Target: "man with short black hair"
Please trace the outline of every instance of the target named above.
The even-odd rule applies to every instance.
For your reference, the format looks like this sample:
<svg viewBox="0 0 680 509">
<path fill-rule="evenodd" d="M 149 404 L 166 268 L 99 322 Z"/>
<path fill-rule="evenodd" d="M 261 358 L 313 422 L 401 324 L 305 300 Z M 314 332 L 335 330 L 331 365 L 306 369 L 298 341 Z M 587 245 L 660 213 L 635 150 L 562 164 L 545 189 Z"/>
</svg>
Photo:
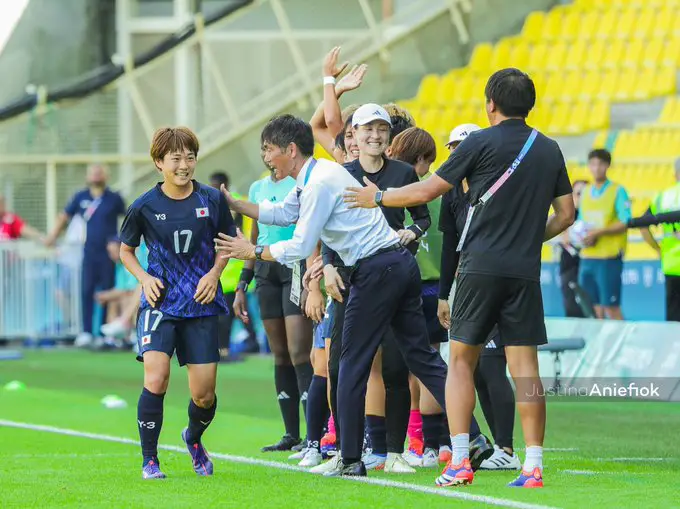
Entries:
<svg viewBox="0 0 680 509">
<path fill-rule="evenodd" d="M 278 179 L 291 175 L 297 180 L 297 187 L 280 203 L 275 204 L 265 201 L 258 205 L 237 200 L 223 189 L 233 209 L 264 223 L 283 226 L 296 223 L 294 238 L 267 246 L 254 246 L 240 235 L 236 238 L 222 235 L 216 240 L 216 249 L 231 258 L 276 261 L 290 265 L 311 255 L 319 239 L 338 254 L 346 266 L 351 267 L 351 287 L 347 303 L 343 333 L 343 347 L 340 365 L 338 393 L 342 462 L 326 476 L 365 476 L 367 471 L 361 459 L 364 425 L 365 391 L 372 361 L 383 337 L 390 325 L 411 372 L 424 383 L 440 404 L 444 405 L 444 391 L 446 367 L 440 355 L 429 345 L 425 320 L 422 312 L 420 274 L 414 257 L 400 244 L 398 234 L 390 227 L 381 210 L 368 211 L 349 208 L 342 198 L 343 189 L 358 183 L 343 167 L 332 161 L 313 159 L 314 142 L 311 127 L 304 121 L 290 115 L 282 115 L 271 120 L 260 135 L 265 162 L 275 170 Z"/>
<path fill-rule="evenodd" d="M 492 127 L 470 134 L 456 149 L 436 174 L 424 181 L 398 189 L 380 190 L 369 182 L 365 188 L 352 187 L 347 190 L 345 200 L 354 206 L 369 208 L 380 206 L 401 207 L 427 203 L 467 179 L 471 204 L 458 247 L 461 252 L 450 334 L 450 358 L 447 385 L 447 412 L 452 437 L 453 457 L 436 483 L 441 486 L 470 484 L 474 477 L 470 464 L 468 431 L 475 403 L 473 375 L 481 349 L 493 327 L 497 322 L 502 343 L 505 347 L 509 369 L 517 387 L 517 399 L 527 448 L 523 472 L 510 486 L 542 487 L 542 449 L 545 427 L 545 401 L 538 368 L 537 346 L 547 342 L 540 285 L 541 243 L 556 236 L 574 222 L 574 205 L 564 159 L 557 143 L 527 126 L 526 119 L 535 102 L 535 87 L 528 75 L 515 68 L 499 70 L 490 77 L 485 90 L 487 116 Z M 551 204 L 556 214 L 547 217 Z"/>
</svg>

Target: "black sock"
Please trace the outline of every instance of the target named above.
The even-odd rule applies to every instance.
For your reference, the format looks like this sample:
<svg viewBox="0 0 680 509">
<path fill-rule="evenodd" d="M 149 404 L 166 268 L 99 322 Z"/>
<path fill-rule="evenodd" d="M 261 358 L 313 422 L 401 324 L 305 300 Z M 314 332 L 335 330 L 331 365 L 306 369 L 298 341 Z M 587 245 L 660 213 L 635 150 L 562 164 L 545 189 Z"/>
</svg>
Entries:
<svg viewBox="0 0 680 509">
<path fill-rule="evenodd" d="M 422 426 L 424 441 L 424 447 L 433 449 L 438 452 L 440 442 L 440 437 L 442 433 L 442 429 L 444 420 L 444 414 L 442 413 L 428 415 L 422 413 Z"/>
<path fill-rule="evenodd" d="M 371 446 L 373 454 L 385 455 L 387 454 L 386 431 L 386 420 L 384 416 L 366 415 L 366 421 L 368 428 L 371 441 Z"/>
<path fill-rule="evenodd" d="M 306 422 L 307 420 L 307 446 L 318 450 L 325 426 L 328 420 L 329 409 L 327 395 L 327 378 L 325 377 L 314 375 L 310 384 L 308 392 Z"/>
<path fill-rule="evenodd" d="M 291 365 L 275 365 L 274 371 L 276 392 L 284 424 L 286 434 L 298 439 L 300 434 L 299 395 L 295 368 Z"/>
<path fill-rule="evenodd" d="M 450 434 L 447 416 L 444 412 L 442 423 L 441 433 L 439 441 L 439 447 L 452 447 L 451 439 Z"/>
<path fill-rule="evenodd" d="M 306 418 L 306 408 L 308 397 L 308 393 L 314 372 L 312 364 L 308 362 L 294 366 L 297 382 L 298 391 L 300 396 L 300 401 Z"/>
<path fill-rule="evenodd" d="M 153 459 L 157 460 L 157 449 L 158 441 L 163 421 L 163 408 L 164 394 L 155 394 L 144 388 L 140 396 L 138 403 L 138 415 L 137 417 L 144 464 Z"/>
<path fill-rule="evenodd" d="M 209 408 L 204 408 L 197 406 L 193 400 L 190 400 L 188 410 L 189 422 L 187 434 L 187 442 L 192 445 L 200 441 L 203 433 L 208 427 L 212 421 L 215 415 L 217 404 L 217 398 L 215 394 L 215 398 L 211 407 Z"/>
</svg>

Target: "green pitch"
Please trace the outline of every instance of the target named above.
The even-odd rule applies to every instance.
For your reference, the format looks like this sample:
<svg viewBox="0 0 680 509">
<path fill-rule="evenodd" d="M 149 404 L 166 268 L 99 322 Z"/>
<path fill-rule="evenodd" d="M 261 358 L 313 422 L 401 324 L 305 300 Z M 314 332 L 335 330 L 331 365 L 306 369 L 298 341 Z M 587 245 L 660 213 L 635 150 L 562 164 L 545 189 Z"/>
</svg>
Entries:
<svg viewBox="0 0 680 509">
<path fill-rule="evenodd" d="M 504 486 L 516 475 L 511 472 L 479 472 L 472 486 L 452 489 L 435 489 L 433 481 L 439 471 L 422 469 L 415 475 L 396 476 L 369 472 L 369 479 L 396 481 L 407 486 L 382 486 L 341 479 L 330 479 L 299 472 L 215 458 L 215 477 L 197 478 L 186 454 L 161 450 L 160 459 L 168 480 L 141 481 L 141 458 L 137 446 L 48 432 L 0 426 L 0 506 L 4 509 L 20 507 L 98 507 L 107 508 L 142 507 L 211 507 L 340 508 L 380 506 L 394 508 L 478 506 L 578 508 L 591 507 L 680 507 L 680 459 L 675 439 L 680 428 L 680 405 L 667 403 L 559 401 L 549 401 L 546 448 L 563 449 L 545 452 L 544 490 L 513 490 Z M 0 362 L 0 387 L 14 379 L 26 383 L 25 391 L 0 391 L 0 419 L 137 440 L 136 405 L 141 386 L 142 369 L 131 354 L 100 354 L 72 351 L 28 352 L 23 360 Z M 291 464 L 285 454 L 260 454 L 260 447 L 281 437 L 282 431 L 273 385 L 273 368 L 271 358 L 251 358 L 247 362 L 219 367 L 219 411 L 203 442 L 211 452 Z M 188 395 L 185 371 L 175 366 L 167 396 L 161 444 L 181 446 L 180 433 L 186 422 Z M 126 409 L 106 409 L 99 401 L 108 394 L 117 394 L 129 403 Z M 515 437 L 522 436 L 517 422 Z M 440 492 L 465 499 L 440 496 Z M 417 492 L 424 487 L 432 492 Z"/>
</svg>

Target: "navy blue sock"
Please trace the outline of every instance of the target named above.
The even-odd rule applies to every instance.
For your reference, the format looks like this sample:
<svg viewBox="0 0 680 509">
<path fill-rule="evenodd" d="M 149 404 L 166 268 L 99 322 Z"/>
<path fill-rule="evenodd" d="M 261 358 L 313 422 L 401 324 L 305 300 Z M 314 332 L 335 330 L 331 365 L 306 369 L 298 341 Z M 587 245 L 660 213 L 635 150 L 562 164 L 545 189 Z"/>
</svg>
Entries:
<svg viewBox="0 0 680 509">
<path fill-rule="evenodd" d="M 327 397 L 327 378 L 321 376 L 313 375 L 308 391 L 306 421 L 307 419 L 307 446 L 311 448 L 319 449 L 325 425 L 328 419 L 329 409 Z"/>
<path fill-rule="evenodd" d="M 144 464 L 153 458 L 157 463 L 157 447 L 160 433 L 163 421 L 163 408 L 164 394 L 155 394 L 144 388 L 138 401 L 138 413 L 137 417 Z"/>
<path fill-rule="evenodd" d="M 438 451 L 440 443 L 440 437 L 442 433 L 444 420 L 444 416 L 443 412 L 438 414 L 422 414 L 422 428 L 425 448 L 430 448 Z M 448 430 L 446 434 L 448 435 Z"/>
<path fill-rule="evenodd" d="M 367 415 L 366 418 L 371 443 L 372 453 L 380 455 L 387 455 L 386 430 L 386 418 L 383 416 Z"/>
<path fill-rule="evenodd" d="M 188 409 L 189 422 L 187 434 L 187 442 L 192 445 L 200 441 L 203 433 L 208 427 L 212 421 L 215 415 L 217 404 L 217 397 L 216 394 L 211 408 L 202 408 L 196 405 L 192 398 L 190 401 Z"/>
</svg>

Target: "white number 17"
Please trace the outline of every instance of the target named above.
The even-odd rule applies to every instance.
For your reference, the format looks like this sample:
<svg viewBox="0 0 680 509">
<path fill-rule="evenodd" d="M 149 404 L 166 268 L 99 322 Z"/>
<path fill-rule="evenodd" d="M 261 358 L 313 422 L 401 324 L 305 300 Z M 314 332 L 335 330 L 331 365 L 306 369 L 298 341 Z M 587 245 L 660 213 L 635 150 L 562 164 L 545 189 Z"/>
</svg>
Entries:
<svg viewBox="0 0 680 509">
<path fill-rule="evenodd" d="M 184 253 L 188 252 L 192 237 L 192 230 L 174 230 L 174 245 L 176 254 Z M 183 249 L 180 250 L 180 235 L 185 237 Z"/>
<path fill-rule="evenodd" d="M 162 312 L 158 310 L 151 310 L 147 309 L 145 313 L 144 322 L 144 332 L 155 332 L 163 316 Z M 155 315 L 155 319 L 149 330 L 149 328 L 151 315 Z"/>
</svg>

